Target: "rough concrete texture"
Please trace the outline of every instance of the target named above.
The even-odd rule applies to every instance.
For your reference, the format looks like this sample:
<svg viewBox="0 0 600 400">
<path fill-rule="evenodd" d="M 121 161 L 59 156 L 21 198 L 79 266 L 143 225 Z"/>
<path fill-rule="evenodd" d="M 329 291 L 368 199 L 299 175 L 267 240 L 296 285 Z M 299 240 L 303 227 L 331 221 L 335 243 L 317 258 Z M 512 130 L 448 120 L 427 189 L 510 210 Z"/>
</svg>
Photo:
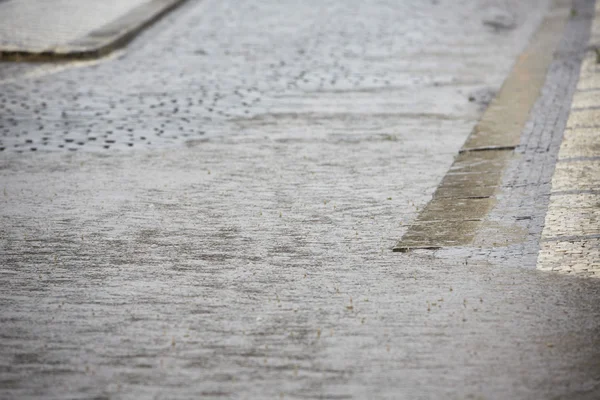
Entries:
<svg viewBox="0 0 600 400">
<path fill-rule="evenodd" d="M 0 156 L 0 397 L 5 398 L 424 398 L 597 398 L 600 388 L 600 288 L 598 281 L 540 273 L 516 257 L 480 259 L 457 252 L 392 253 L 391 248 L 431 196 L 482 111 L 478 101 L 497 90 L 546 10 L 546 1 L 321 1 L 305 2 L 216 0 L 189 3 L 147 31 L 116 59 L 70 68 L 28 66 L 5 74 L 0 93 L 2 152 Z M 566 86 L 577 81 L 567 74 Z"/>
</svg>

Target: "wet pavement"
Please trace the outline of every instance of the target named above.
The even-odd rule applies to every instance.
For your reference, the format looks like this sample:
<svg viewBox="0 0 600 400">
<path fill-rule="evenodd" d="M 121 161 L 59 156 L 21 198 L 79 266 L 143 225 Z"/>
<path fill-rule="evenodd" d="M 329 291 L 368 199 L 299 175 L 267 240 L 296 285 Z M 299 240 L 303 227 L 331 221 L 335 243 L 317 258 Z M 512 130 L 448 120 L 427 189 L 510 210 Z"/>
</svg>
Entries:
<svg viewBox="0 0 600 400">
<path fill-rule="evenodd" d="M 448 172 L 440 183 L 431 200 L 393 250 L 404 252 L 416 249 L 438 249 L 446 247 L 467 246 L 474 241 L 482 223 L 495 204 L 505 168 L 515 156 L 515 150 L 520 144 L 523 129 L 544 85 L 550 65 L 557 60 L 556 54 L 572 10 L 569 3 L 554 2 L 525 50 L 521 53 L 499 91 L 465 141 Z M 586 42 L 582 37 L 578 42 Z"/>
<path fill-rule="evenodd" d="M 51 48 L 63 46 L 124 15 L 129 11 L 150 0 L 106 0 L 99 2 L 75 0 L 56 0 L 40 2 L 35 0 L 8 0 L 0 3 L 0 50 L 20 50 L 39 51 Z"/>
<path fill-rule="evenodd" d="M 598 109 L 600 99 L 598 95 L 600 70 L 598 54 L 596 49 L 600 41 L 600 21 L 595 19 L 592 26 L 587 52 L 581 65 L 580 75 L 560 149 L 552 181 L 552 190 L 542 236 L 542 243 L 537 267 L 542 270 L 600 278 L 600 137 L 597 133 Z M 596 4 L 596 12 L 600 11 L 600 4 Z"/>
<path fill-rule="evenodd" d="M 183 3 L 186 0 L 137 0 L 97 2 L 88 0 L 77 1 L 69 0 L 55 0 L 43 3 L 27 0 L 14 0 L 6 3 L 0 3 L 0 62 L 44 62 L 77 61 L 95 59 L 106 56 L 125 46 L 143 30 Z"/>
<path fill-rule="evenodd" d="M 496 93 L 550 5 L 545 1 L 304 1 L 190 1 L 141 35 L 126 50 L 102 61 L 75 64 L 0 66 L 0 370 L 1 398 L 524 398 L 597 398 L 600 391 L 600 284 L 595 280 L 543 273 L 534 268 L 540 233 L 512 232 L 510 244 L 495 244 L 494 254 L 469 248 L 393 253 L 392 248 L 428 202 L 491 98 Z M 518 185 L 526 168 L 514 163 L 506 172 L 521 199 L 541 184 L 542 172 L 530 186 Z M 545 139 L 542 122 L 527 125 L 532 143 Z M 532 145 L 516 157 L 523 162 L 545 154 Z M 553 170 L 552 158 L 538 158 L 531 172 Z M 566 98 L 561 85 L 552 83 L 550 99 Z M 518 216 L 543 220 L 544 209 Z M 587 24 L 582 16 L 569 23 L 582 31 Z M 564 86 L 574 88 L 578 75 L 570 74 Z M 503 211 L 507 200 L 500 197 L 497 202 Z"/>
</svg>

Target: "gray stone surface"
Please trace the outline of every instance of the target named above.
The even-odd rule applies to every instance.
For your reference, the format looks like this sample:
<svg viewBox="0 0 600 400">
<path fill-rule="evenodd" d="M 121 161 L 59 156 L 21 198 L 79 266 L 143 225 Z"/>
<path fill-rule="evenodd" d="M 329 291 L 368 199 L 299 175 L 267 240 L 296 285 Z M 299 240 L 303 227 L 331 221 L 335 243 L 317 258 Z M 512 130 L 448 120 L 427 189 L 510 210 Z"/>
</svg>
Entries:
<svg viewBox="0 0 600 400">
<path fill-rule="evenodd" d="M 11 0 L 0 3 L 0 50 L 19 50 L 40 51 L 63 46 L 109 23 L 149 0 L 104 0 L 100 1 L 80 0 L 48 0 L 44 1 L 32 0 Z"/>
<path fill-rule="evenodd" d="M 542 242 L 537 267 L 542 270 L 600 278 L 600 162 L 600 137 L 596 128 L 598 119 L 597 109 L 600 104 L 599 95 L 591 96 L 592 91 L 575 92 L 571 110 L 558 155 L 558 159 L 552 179 L 552 190 L 542 236 Z M 598 75 L 600 71 L 598 57 L 593 47 L 600 21 L 594 19 L 591 31 L 591 41 L 580 68 L 579 81 L 589 81 L 591 77 Z M 600 8 L 600 4 L 596 4 L 596 15 Z"/>
<path fill-rule="evenodd" d="M 439 124 L 458 119 L 473 124 L 480 112 L 467 101 L 470 94 L 487 88 L 498 89 L 514 59 L 505 54 L 517 55 L 535 26 L 527 17 L 537 22 L 543 15 L 531 16 L 525 12 L 538 4 L 514 4 L 514 11 L 520 11 L 519 27 L 512 31 L 497 32 L 481 21 L 487 10 L 499 5 L 491 1 L 474 3 L 436 4 L 411 2 L 389 3 L 359 7 L 356 3 L 308 2 L 298 5 L 245 2 L 240 4 L 197 2 L 178 14 L 180 19 L 156 28 L 162 35 L 145 35 L 131 53 L 123 55 L 118 62 L 101 64 L 96 68 L 73 69 L 46 79 L 34 79 L 53 67 L 37 67 L 33 80 L 10 82 L 8 73 L 0 95 L 0 147 L 8 151 L 29 151 L 33 149 L 121 149 L 175 145 L 209 136 L 260 130 L 266 124 L 272 127 L 279 120 L 299 120 L 297 114 L 325 118 L 349 114 L 358 119 L 374 114 L 401 120 L 404 132 L 419 128 L 421 121 Z M 373 125 L 393 137 L 397 133 L 377 122 Z M 36 96 L 30 95 L 31 86 L 37 86 Z"/>
<path fill-rule="evenodd" d="M 6 74 L 0 90 L 0 266 L 0 397 L 5 398 L 453 398 L 596 398 L 600 388 L 600 287 L 597 281 L 553 276 L 523 266 L 519 257 L 476 259 L 471 251 L 392 253 L 391 248 L 430 198 L 480 114 L 479 105 L 468 101 L 470 93 L 497 90 L 546 9 L 546 1 L 337 1 L 322 2 L 208 1 L 189 3 L 150 29 L 116 59 L 64 69 L 25 66 Z M 509 7 L 517 20 L 514 30 L 495 29 L 483 23 L 491 8 Z"/>
<path fill-rule="evenodd" d="M 514 157 L 514 151 L 521 139 L 521 133 L 530 117 L 530 113 L 544 86 L 549 68 L 553 62 L 569 18 L 574 10 L 568 1 L 555 1 L 525 49 L 519 56 L 501 89 L 473 129 L 448 172 L 436 190 L 433 197 L 393 250 L 404 252 L 414 249 L 439 249 L 447 247 L 469 246 L 474 241 L 483 221 L 496 203 L 496 196 L 506 167 Z M 496 240 L 498 235 L 492 235 L 492 239 Z"/>
<path fill-rule="evenodd" d="M 522 133 L 520 143 L 515 151 L 517 155 L 510 163 L 503 179 L 501 192 L 496 196 L 497 204 L 488 217 L 488 230 L 482 230 L 476 243 L 482 248 L 475 257 L 490 261 L 511 260 L 515 263 L 529 267 L 535 267 L 540 246 L 540 240 L 552 188 L 551 184 L 564 132 L 568 122 L 573 97 L 578 81 L 581 62 L 586 52 L 594 6 L 594 2 L 579 0 L 573 3 L 573 12 L 554 60 L 549 69 L 544 88 L 534 107 L 527 124 Z M 505 243 L 509 246 L 497 246 Z"/>
</svg>

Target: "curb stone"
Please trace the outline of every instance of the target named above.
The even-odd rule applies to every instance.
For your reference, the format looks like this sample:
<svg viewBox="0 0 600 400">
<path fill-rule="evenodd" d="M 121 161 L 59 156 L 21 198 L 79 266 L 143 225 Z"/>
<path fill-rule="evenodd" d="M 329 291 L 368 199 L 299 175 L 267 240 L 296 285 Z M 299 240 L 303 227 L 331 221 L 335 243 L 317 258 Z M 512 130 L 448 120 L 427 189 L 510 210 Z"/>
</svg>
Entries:
<svg viewBox="0 0 600 400">
<path fill-rule="evenodd" d="M 600 136 L 597 129 L 599 116 L 600 98 L 598 91 L 600 87 L 600 61 L 597 50 L 600 39 L 600 2 L 597 2 L 590 34 L 590 41 L 579 71 L 579 77 L 571 106 L 570 113 L 559 150 L 557 163 L 552 177 L 548 211 L 545 219 L 537 265 L 538 270 L 548 271 L 585 277 L 600 278 Z"/>
<path fill-rule="evenodd" d="M 90 59 L 102 57 L 127 44 L 146 28 L 187 0 L 151 0 L 136 7 L 122 16 L 91 32 L 62 46 L 40 50 L 30 50 L 26 48 L 18 49 L 0 49 L 0 61 L 50 61 Z"/>
</svg>

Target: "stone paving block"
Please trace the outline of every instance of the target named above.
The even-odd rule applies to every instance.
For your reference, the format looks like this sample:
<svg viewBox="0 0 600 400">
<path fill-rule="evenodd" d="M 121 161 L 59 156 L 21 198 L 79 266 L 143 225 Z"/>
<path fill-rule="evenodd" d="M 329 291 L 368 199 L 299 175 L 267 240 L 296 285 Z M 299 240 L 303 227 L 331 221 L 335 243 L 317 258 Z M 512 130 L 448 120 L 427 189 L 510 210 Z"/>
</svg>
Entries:
<svg viewBox="0 0 600 400">
<path fill-rule="evenodd" d="M 595 6 L 595 13 L 593 22 L 590 31 L 590 45 L 594 46 L 596 45 L 600 45 L 600 25 L 599 21 L 600 13 L 600 4 L 596 3 Z"/>
<path fill-rule="evenodd" d="M 567 123 L 567 129 L 570 129 L 600 126 L 600 109 L 591 109 L 576 110 L 572 110 Z"/>
<path fill-rule="evenodd" d="M 424 248 L 438 248 L 446 246 L 462 246 L 467 245 L 474 239 L 476 231 L 480 224 L 478 221 L 446 220 L 438 221 L 421 221 L 411 226 L 409 231 L 403 237 L 394 250 L 404 252 L 411 249 Z"/>
<path fill-rule="evenodd" d="M 587 236 L 600 234 L 600 195 L 587 193 L 580 194 L 556 195 L 551 196 L 542 238 L 546 239 L 559 236 Z"/>
<path fill-rule="evenodd" d="M 459 155 L 439 186 L 440 195 L 436 192 L 432 201 L 422 210 L 417 222 L 439 221 L 442 227 L 445 222 L 451 225 L 483 220 L 497 200 L 493 197 L 494 189 L 500 183 L 507 163 L 512 159 L 515 149 L 521 141 L 521 133 L 537 100 L 544 85 L 549 68 L 554 59 L 554 53 L 561 42 L 561 37 L 557 32 L 562 32 L 568 20 L 569 9 L 562 4 L 555 2 L 553 12 L 547 14 L 541 23 L 526 49 L 520 55 L 500 90 L 463 145 Z M 411 227 L 395 248 L 396 251 L 405 251 L 416 243 L 426 242 L 433 248 L 468 244 L 475 236 L 472 229 L 464 229 L 456 231 L 448 230 L 453 234 L 446 238 L 435 229 L 424 229 L 417 223 Z M 473 187 L 482 189 L 473 191 Z"/>
<path fill-rule="evenodd" d="M 563 141 L 559 153 L 559 159 L 564 159 L 580 157 L 600 157 L 600 142 L 599 138 L 600 134 L 600 128 L 579 128 L 577 129 L 573 129 L 565 130 Z"/>
<path fill-rule="evenodd" d="M 72 0 L 56 0 L 43 2 L 32 0 L 15 0 L 6 2 L 0 1 L 0 61 L 55 61 L 63 59 L 76 60 L 102 57 L 130 42 L 138 33 L 171 10 L 183 3 L 184 0 L 129 0 L 119 1 L 113 0 L 96 2 L 89 0 L 78 1 Z"/>
<path fill-rule="evenodd" d="M 497 185 L 490 186 L 478 185 L 471 186 L 459 185 L 454 186 L 439 186 L 435 193 L 433 197 L 462 199 L 465 198 L 477 198 L 490 197 L 494 195 L 498 188 Z"/>
<path fill-rule="evenodd" d="M 478 220 L 482 219 L 493 204 L 493 199 L 489 198 L 460 199 L 456 198 L 435 198 L 424 208 L 419 217 L 418 221 L 457 221 Z"/>
<path fill-rule="evenodd" d="M 598 107 L 600 102 L 600 91 L 579 91 L 574 94 L 572 105 L 572 109 L 591 108 Z"/>
<path fill-rule="evenodd" d="M 555 168 L 555 173 L 552 180 L 552 192 L 562 191 L 583 190 L 596 190 L 600 189 L 600 160 L 591 159 L 593 160 L 584 160 L 568 162 L 558 162 Z"/>
<path fill-rule="evenodd" d="M 600 148 L 600 67 L 597 53 L 593 48 L 600 44 L 600 26 L 598 18 L 600 4 L 596 4 L 596 17 L 591 28 L 591 35 L 587 51 L 581 65 L 579 79 L 571 106 L 571 110 L 558 155 L 559 161 L 556 165 L 552 179 L 552 189 L 542 235 L 542 241 L 536 267 L 541 270 L 588 276 L 600 277 L 600 253 L 599 249 L 600 219 Z"/>
<path fill-rule="evenodd" d="M 507 160 L 513 156 L 512 152 L 504 150 L 498 151 L 486 151 L 464 152 L 460 153 L 455 159 L 455 161 L 450 170 L 451 173 L 458 173 L 471 172 L 475 173 L 488 172 L 494 172 L 501 168 L 505 165 Z"/>
<path fill-rule="evenodd" d="M 108 23 L 149 0 L 106 0 L 100 1 L 78 0 L 58 0 L 48 1 L 26 0 L 14 0 L 0 3 L 0 49 L 29 49 L 33 51 L 46 49 L 64 45 Z"/>
<path fill-rule="evenodd" d="M 588 51 L 584 57 L 580 71 L 581 71 L 580 78 L 577 85 L 577 90 L 583 91 L 590 90 L 596 90 L 600 89 L 600 75 L 598 74 L 600 66 L 597 62 L 595 51 Z"/>
<path fill-rule="evenodd" d="M 538 269 L 548 271 L 586 276 L 600 277 L 600 239 L 588 239 L 582 240 L 551 242 L 542 242 L 538 260 Z"/>
<path fill-rule="evenodd" d="M 556 32 L 562 32 L 567 19 L 568 9 L 563 7 L 559 7 L 557 2 L 555 9 L 545 17 L 532 39 L 529 45 L 518 58 L 511 73 L 504 83 L 500 91 L 486 111 L 477 125 L 473 130 L 463 146 L 463 150 L 470 150 L 490 148 L 514 148 L 519 144 L 522 128 L 528 119 L 530 111 L 537 99 L 541 89 L 546 79 L 548 68 L 554 57 L 554 51 L 547 51 L 557 47 L 561 38 Z"/>
<path fill-rule="evenodd" d="M 488 171 L 464 173 L 449 172 L 442 181 L 440 186 L 447 187 L 457 187 L 480 186 L 494 186 L 498 184 L 502 170 L 500 167 L 497 171 Z"/>
</svg>

